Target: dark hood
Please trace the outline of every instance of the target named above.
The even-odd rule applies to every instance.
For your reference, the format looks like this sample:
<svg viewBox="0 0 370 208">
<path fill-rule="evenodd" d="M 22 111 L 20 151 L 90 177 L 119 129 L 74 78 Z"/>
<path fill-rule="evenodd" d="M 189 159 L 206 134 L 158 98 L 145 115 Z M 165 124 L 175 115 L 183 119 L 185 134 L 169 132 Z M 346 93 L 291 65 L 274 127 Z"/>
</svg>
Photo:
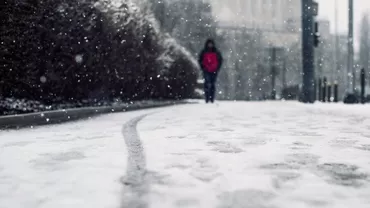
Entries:
<svg viewBox="0 0 370 208">
<path fill-rule="evenodd" d="M 217 50 L 216 47 L 215 41 L 214 40 L 210 38 L 209 40 L 208 38 L 204 46 L 205 51 L 206 50 L 208 50 L 207 44 L 208 45 L 210 43 L 212 43 L 214 47 L 213 48 L 212 50 L 214 51 Z"/>
</svg>

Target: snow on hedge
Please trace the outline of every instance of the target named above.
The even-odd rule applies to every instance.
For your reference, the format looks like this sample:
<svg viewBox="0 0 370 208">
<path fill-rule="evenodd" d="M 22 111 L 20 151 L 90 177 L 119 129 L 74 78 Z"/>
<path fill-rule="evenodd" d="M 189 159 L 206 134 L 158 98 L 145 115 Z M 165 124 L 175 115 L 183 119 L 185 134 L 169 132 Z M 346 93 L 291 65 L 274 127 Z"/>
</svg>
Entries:
<svg viewBox="0 0 370 208">
<path fill-rule="evenodd" d="M 162 47 L 163 47 L 160 55 L 158 56 L 157 61 L 161 64 L 162 68 L 161 72 L 163 73 L 163 70 L 169 69 L 174 62 L 177 57 L 183 56 L 190 61 L 194 69 L 199 69 L 197 61 L 190 53 L 173 38 L 170 35 L 162 33 L 158 23 L 151 11 L 147 9 L 149 7 L 139 6 L 137 4 L 141 5 L 150 4 L 146 1 L 114 0 L 101 0 L 96 2 L 94 6 L 104 13 L 109 14 L 118 28 L 123 28 L 130 24 L 131 22 L 135 22 L 139 23 L 136 30 L 138 36 L 143 36 L 141 29 L 147 25 L 149 25 L 152 31 L 154 36 L 159 42 Z"/>
<path fill-rule="evenodd" d="M 195 90 L 198 66 L 195 59 L 171 37 L 162 31 L 152 13 L 147 9 L 143 9 L 133 1 L 127 0 L 83 0 L 77 1 L 50 0 L 37 3 L 12 1 L 0 8 L 7 17 L 0 29 L 6 31 L 0 50 L 4 52 L 3 57 L 8 57 L 4 65 L 0 65 L 0 90 L 1 96 L 18 100 L 26 103 L 36 101 L 42 103 L 77 103 L 83 100 L 111 100 L 117 97 L 125 101 L 159 99 L 183 99 L 192 97 Z"/>
</svg>

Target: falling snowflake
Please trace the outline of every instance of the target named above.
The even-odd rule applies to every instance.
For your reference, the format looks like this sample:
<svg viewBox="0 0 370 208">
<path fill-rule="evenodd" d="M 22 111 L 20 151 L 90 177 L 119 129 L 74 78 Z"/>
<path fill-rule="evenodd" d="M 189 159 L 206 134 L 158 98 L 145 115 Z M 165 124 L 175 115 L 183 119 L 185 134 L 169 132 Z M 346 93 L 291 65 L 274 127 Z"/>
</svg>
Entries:
<svg viewBox="0 0 370 208">
<path fill-rule="evenodd" d="M 41 76 L 40 79 L 41 84 L 42 83 L 46 83 L 47 79 L 45 76 Z"/>
<path fill-rule="evenodd" d="M 79 64 L 83 62 L 83 55 L 79 54 L 75 56 L 75 59 L 76 63 L 80 63 Z"/>
</svg>

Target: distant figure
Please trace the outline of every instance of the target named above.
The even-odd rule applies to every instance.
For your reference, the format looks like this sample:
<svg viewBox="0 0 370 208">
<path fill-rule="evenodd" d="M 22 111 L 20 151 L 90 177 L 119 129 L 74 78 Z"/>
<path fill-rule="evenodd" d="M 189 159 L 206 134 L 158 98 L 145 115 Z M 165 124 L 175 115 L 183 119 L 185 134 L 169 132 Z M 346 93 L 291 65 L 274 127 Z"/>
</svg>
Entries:
<svg viewBox="0 0 370 208">
<path fill-rule="evenodd" d="M 201 52 L 198 60 L 203 73 L 204 79 L 204 87 L 205 99 L 206 103 L 212 102 L 213 103 L 214 102 L 216 89 L 215 85 L 217 78 L 218 72 L 219 72 L 222 65 L 223 59 L 221 54 L 216 47 L 214 40 L 210 39 L 208 39 L 203 50 Z"/>
</svg>

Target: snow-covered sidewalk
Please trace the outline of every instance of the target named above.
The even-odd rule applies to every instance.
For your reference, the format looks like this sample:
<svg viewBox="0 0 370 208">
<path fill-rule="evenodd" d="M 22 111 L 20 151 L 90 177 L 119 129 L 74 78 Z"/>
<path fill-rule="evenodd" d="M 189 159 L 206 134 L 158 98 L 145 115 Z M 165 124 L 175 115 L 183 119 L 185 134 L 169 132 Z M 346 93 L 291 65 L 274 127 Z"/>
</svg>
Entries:
<svg viewBox="0 0 370 208">
<path fill-rule="evenodd" d="M 252 208 L 269 207 L 274 208 L 325 207 L 342 208 L 355 207 L 370 207 L 370 113 L 365 112 L 370 106 L 349 106 L 330 104 L 305 105 L 293 102 L 222 102 L 217 105 L 207 105 L 203 104 L 182 106 L 151 115 L 138 124 L 138 128 L 144 148 L 151 182 L 148 200 L 148 207 L 235 207 Z"/>
<path fill-rule="evenodd" d="M 333 104 L 306 105 L 295 102 L 221 102 L 215 105 L 195 104 L 156 109 L 106 115 L 83 121 L 35 128 L 0 132 L 0 208 L 80 208 L 84 207 L 95 208 L 169 208 L 178 207 L 201 208 L 303 208 L 320 207 L 329 208 L 370 208 L 370 106 Z"/>
<path fill-rule="evenodd" d="M 138 111 L 100 116 L 92 119 L 58 125 L 45 126 L 32 129 L 25 129 L 0 132 L 0 208 L 82 208 L 86 207 L 93 208 L 117 208 L 121 205 L 122 187 L 121 178 L 125 173 L 127 164 L 127 150 L 122 134 L 122 127 L 124 123 L 142 114 L 142 111 Z"/>
</svg>

